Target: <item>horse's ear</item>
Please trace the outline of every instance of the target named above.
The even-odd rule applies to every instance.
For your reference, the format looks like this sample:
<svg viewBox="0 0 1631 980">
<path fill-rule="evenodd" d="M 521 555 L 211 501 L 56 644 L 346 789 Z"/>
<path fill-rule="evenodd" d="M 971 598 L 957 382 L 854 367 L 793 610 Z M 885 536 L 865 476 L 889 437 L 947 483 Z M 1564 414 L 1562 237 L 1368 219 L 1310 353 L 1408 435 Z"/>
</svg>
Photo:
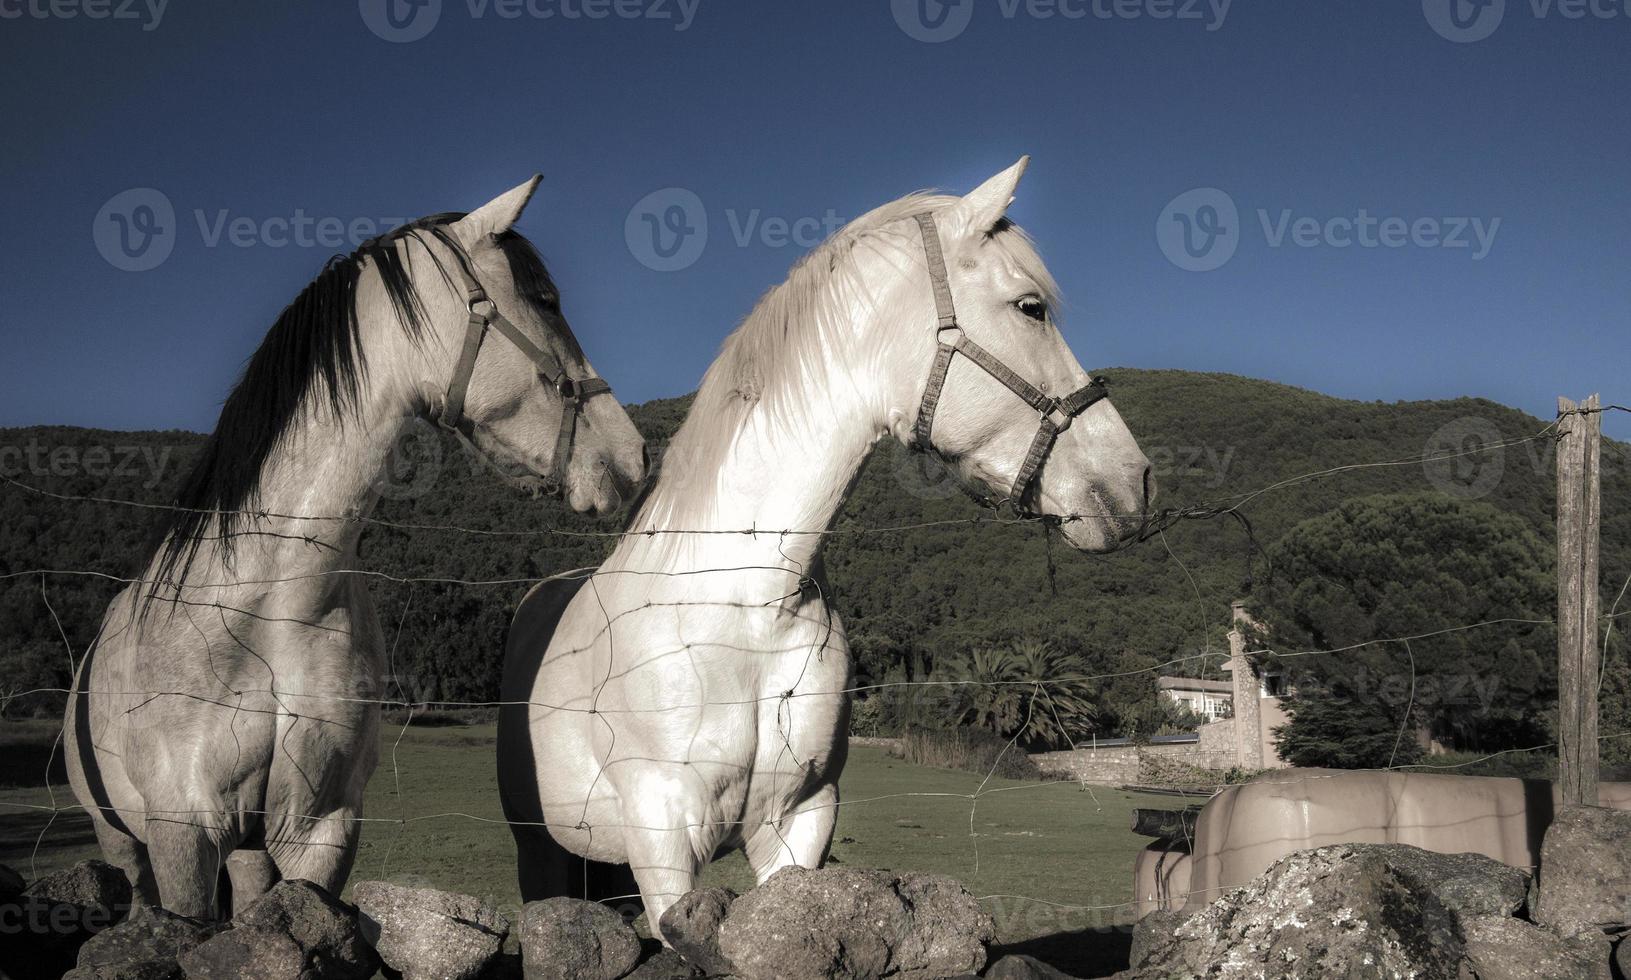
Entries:
<svg viewBox="0 0 1631 980">
<path fill-rule="evenodd" d="M 469 248 L 486 236 L 497 236 L 509 230 L 520 217 L 542 179 L 541 175 L 535 175 L 526 182 L 510 190 L 455 222 L 453 226 L 463 243 Z"/>
<path fill-rule="evenodd" d="M 988 235 L 1004 216 L 1014 197 L 1016 188 L 1028 165 L 1029 156 L 1022 156 L 1015 164 L 990 178 L 977 188 L 965 196 L 950 210 L 949 221 L 956 233 L 962 236 Z"/>
</svg>

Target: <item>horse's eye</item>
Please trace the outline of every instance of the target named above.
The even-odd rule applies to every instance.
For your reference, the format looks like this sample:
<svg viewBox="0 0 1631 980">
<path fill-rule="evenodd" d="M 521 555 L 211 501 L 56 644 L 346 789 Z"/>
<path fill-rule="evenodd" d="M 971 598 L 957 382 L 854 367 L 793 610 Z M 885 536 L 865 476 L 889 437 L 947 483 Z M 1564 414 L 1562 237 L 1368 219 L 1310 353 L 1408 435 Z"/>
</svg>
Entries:
<svg viewBox="0 0 1631 980">
<path fill-rule="evenodd" d="M 1038 297 L 1024 297 L 1015 304 L 1021 312 L 1029 318 L 1038 322 L 1045 322 L 1047 315 L 1047 305 Z"/>
</svg>

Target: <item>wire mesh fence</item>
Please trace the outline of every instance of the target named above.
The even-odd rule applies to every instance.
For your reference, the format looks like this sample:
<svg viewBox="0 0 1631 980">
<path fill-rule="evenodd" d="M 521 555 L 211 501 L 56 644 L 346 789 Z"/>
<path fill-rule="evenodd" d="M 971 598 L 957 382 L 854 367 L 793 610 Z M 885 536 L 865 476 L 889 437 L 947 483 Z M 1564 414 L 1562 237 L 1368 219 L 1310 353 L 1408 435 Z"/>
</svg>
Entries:
<svg viewBox="0 0 1631 980">
<path fill-rule="evenodd" d="M 71 673 L 77 676 L 87 651 L 76 651 L 51 599 L 52 582 L 80 576 L 109 582 L 166 609 L 166 614 L 236 616 L 319 631 L 329 628 L 323 621 L 287 619 L 209 593 L 248 589 L 263 593 L 323 579 L 375 579 L 408 588 L 407 598 L 389 631 L 384 673 L 357 681 L 356 693 L 310 692 L 270 676 L 259 686 L 237 682 L 138 690 L 38 686 L 4 691 L 0 707 L 41 695 L 123 699 L 126 724 L 134 724 L 154 704 L 174 701 L 241 714 L 269 714 L 283 721 L 326 723 L 307 703 L 326 702 L 391 712 L 393 720 L 381 734 L 387 750 L 383 766 L 395 788 L 396 813 L 305 813 L 263 808 L 146 808 L 126 815 L 216 829 L 246 818 L 274 821 L 281 827 L 337 823 L 393 834 L 377 873 L 412 871 L 396 845 L 407 828 L 430 823 L 458 828 L 546 825 L 464 808 L 419 807 L 403 789 L 401 751 L 415 718 L 429 712 L 514 709 L 585 716 L 601 727 L 613 755 L 621 726 L 651 715 L 682 716 L 723 708 L 770 708 L 778 747 L 771 777 L 796 782 L 809 762 L 794 744 L 800 706 L 911 691 L 945 694 L 966 687 L 1010 688 L 1024 693 L 1025 722 L 1005 742 L 1003 753 L 1022 753 L 1021 736 L 1034 712 L 1058 711 L 1051 693 L 1061 686 L 1160 676 L 1217 662 L 1218 654 L 1204 639 L 1200 650 L 1131 669 L 1009 679 L 891 679 L 860 677 L 813 689 L 800 683 L 805 671 L 835 649 L 834 625 L 821 578 L 795 559 L 768 563 L 662 569 L 582 567 L 548 574 L 470 578 L 435 573 L 399 574 L 376 569 L 341 567 L 297 574 L 192 580 L 181 590 L 146 574 L 126 577 L 87 568 L 32 567 L 0 572 L 0 580 L 38 580 L 41 612 L 55 623 Z M 703 604 L 783 611 L 796 620 L 815 609 L 799 675 L 784 689 L 748 697 L 670 701 L 653 705 L 601 704 L 598 696 L 610 673 L 588 701 L 521 698 L 449 699 L 417 696 L 395 666 L 395 653 L 413 609 L 413 588 L 431 586 L 478 590 L 567 582 L 592 589 L 621 577 L 738 577 L 763 572 L 778 586 L 725 604 L 711 598 Z M 685 528 L 632 525 L 621 530 L 566 528 L 484 528 L 348 514 L 291 514 L 245 511 L 242 535 L 294 539 L 316 549 L 320 544 L 307 523 L 351 524 L 414 535 L 455 535 L 477 539 L 567 537 L 607 541 L 725 537 L 776 543 L 801 538 L 888 535 L 934 527 L 987 525 L 1016 532 L 1038 520 L 994 515 L 870 526 Z M 707 832 L 738 844 L 760 826 L 779 836 L 792 821 L 820 810 L 885 806 L 902 817 L 947 807 L 966 814 L 968 876 L 980 878 L 983 844 L 989 853 L 995 843 L 978 821 L 981 807 L 999 799 L 1085 793 L 1098 810 L 1099 786 L 1063 779 L 1019 783 L 998 779 L 996 761 L 968 791 L 907 790 L 800 802 L 751 824 L 743 818 L 668 819 L 660 823 L 593 820 L 593 831 Z M 1205 595 L 1165 533 L 1184 521 L 1236 519 L 1249 537 L 1245 507 L 1262 497 L 1362 470 L 1422 465 L 1555 439 L 1561 419 L 1530 435 L 1462 449 L 1321 468 L 1245 491 L 1144 515 L 1136 540 L 1158 542 L 1180 569 L 1199 607 L 1226 608 L 1220 597 Z M 1272 654 L 1281 663 L 1338 656 L 1373 647 L 1402 648 L 1408 660 L 1407 699 L 1393 746 L 1408 738 L 1419 678 L 1410 644 L 1453 634 L 1491 634 L 1554 625 L 1550 618 L 1509 616 Z M 1123 920 L 1139 902 L 1069 902 L 1052 895 L 993 892 L 976 896 L 999 914 L 1107 926 Z M 42 784 L 49 798 L 43 803 L 0 799 L 0 807 L 45 816 L 33 853 L 48 845 L 58 816 L 88 807 L 63 795 L 49 774 L 63 747 L 59 731 Z M 0 474 L 0 489 L 75 506 L 167 510 L 165 505 L 92 494 L 63 493 Z M 1556 743 L 1546 741 L 1440 764 L 1427 760 L 1369 768 L 1374 772 L 1457 772 L 1506 755 L 1552 751 Z M 669 604 L 648 601 L 603 614 L 593 642 L 609 645 L 608 663 L 616 662 L 618 621 Z M 1605 670 L 1610 644 L 1631 609 L 1622 609 L 1631 582 L 1629 575 L 1601 620 Z M 685 645 L 646 658 L 673 657 L 663 669 L 700 675 L 695 648 Z M 606 765 L 604 760 L 582 804 L 582 828 Z M 1199 793 L 1217 792 L 1231 782 L 1189 786 Z M 683 754 L 660 762 L 689 767 L 695 760 Z M 1625 739 L 1631 730 L 1599 735 L 1602 743 Z M 134 615 L 124 625 L 104 623 L 103 628 L 141 629 Z M 1098 869 L 1127 879 L 1131 868 Z M 1297 774 L 1298 782 L 1335 776 Z M 165 738 L 162 729 L 142 737 Z"/>
</svg>

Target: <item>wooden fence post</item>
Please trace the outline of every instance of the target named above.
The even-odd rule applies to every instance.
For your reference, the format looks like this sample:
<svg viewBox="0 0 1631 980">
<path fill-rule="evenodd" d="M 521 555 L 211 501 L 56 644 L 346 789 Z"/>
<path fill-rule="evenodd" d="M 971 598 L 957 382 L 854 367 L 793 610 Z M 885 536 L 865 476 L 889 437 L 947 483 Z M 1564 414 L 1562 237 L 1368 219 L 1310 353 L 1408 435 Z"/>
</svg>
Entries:
<svg viewBox="0 0 1631 980">
<path fill-rule="evenodd" d="M 1558 637 L 1559 732 L 1558 737 L 1559 784 L 1563 805 L 1598 805 L 1598 693 L 1600 665 L 1598 642 L 1598 555 L 1600 508 L 1600 428 L 1599 397 L 1594 394 L 1578 405 L 1566 398 L 1559 397 L 1560 436 L 1557 455 Z"/>
</svg>

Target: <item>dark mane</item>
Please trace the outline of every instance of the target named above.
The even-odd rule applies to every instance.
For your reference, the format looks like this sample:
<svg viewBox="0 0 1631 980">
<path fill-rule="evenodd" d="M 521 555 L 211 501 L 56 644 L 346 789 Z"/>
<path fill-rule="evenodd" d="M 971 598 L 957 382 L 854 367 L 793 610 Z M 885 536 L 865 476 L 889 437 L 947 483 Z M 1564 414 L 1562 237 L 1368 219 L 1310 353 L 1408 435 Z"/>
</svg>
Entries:
<svg viewBox="0 0 1631 980">
<path fill-rule="evenodd" d="M 427 235 L 444 245 L 468 268 L 469 255 L 447 227 L 465 215 L 451 212 L 425 217 L 365 243 L 349 255 L 332 257 L 273 324 L 225 402 L 215 428 L 181 486 L 171 509 L 155 530 L 154 549 L 161 548 L 156 582 L 180 587 L 206 533 L 216 531 L 223 556 L 230 562 L 233 539 L 255 512 L 264 466 L 305 412 L 326 408 L 342 420 L 355 410 L 367 363 L 358 336 L 357 288 L 366 264 L 378 272 L 399 323 L 416 343 L 423 337 L 425 308 L 395 243 L 410 236 L 429 246 Z M 542 313 L 558 308 L 557 290 L 540 256 L 529 241 L 511 230 L 496 239 L 506 256 L 517 291 Z M 451 285 L 458 280 L 436 259 L 442 278 Z"/>
</svg>

